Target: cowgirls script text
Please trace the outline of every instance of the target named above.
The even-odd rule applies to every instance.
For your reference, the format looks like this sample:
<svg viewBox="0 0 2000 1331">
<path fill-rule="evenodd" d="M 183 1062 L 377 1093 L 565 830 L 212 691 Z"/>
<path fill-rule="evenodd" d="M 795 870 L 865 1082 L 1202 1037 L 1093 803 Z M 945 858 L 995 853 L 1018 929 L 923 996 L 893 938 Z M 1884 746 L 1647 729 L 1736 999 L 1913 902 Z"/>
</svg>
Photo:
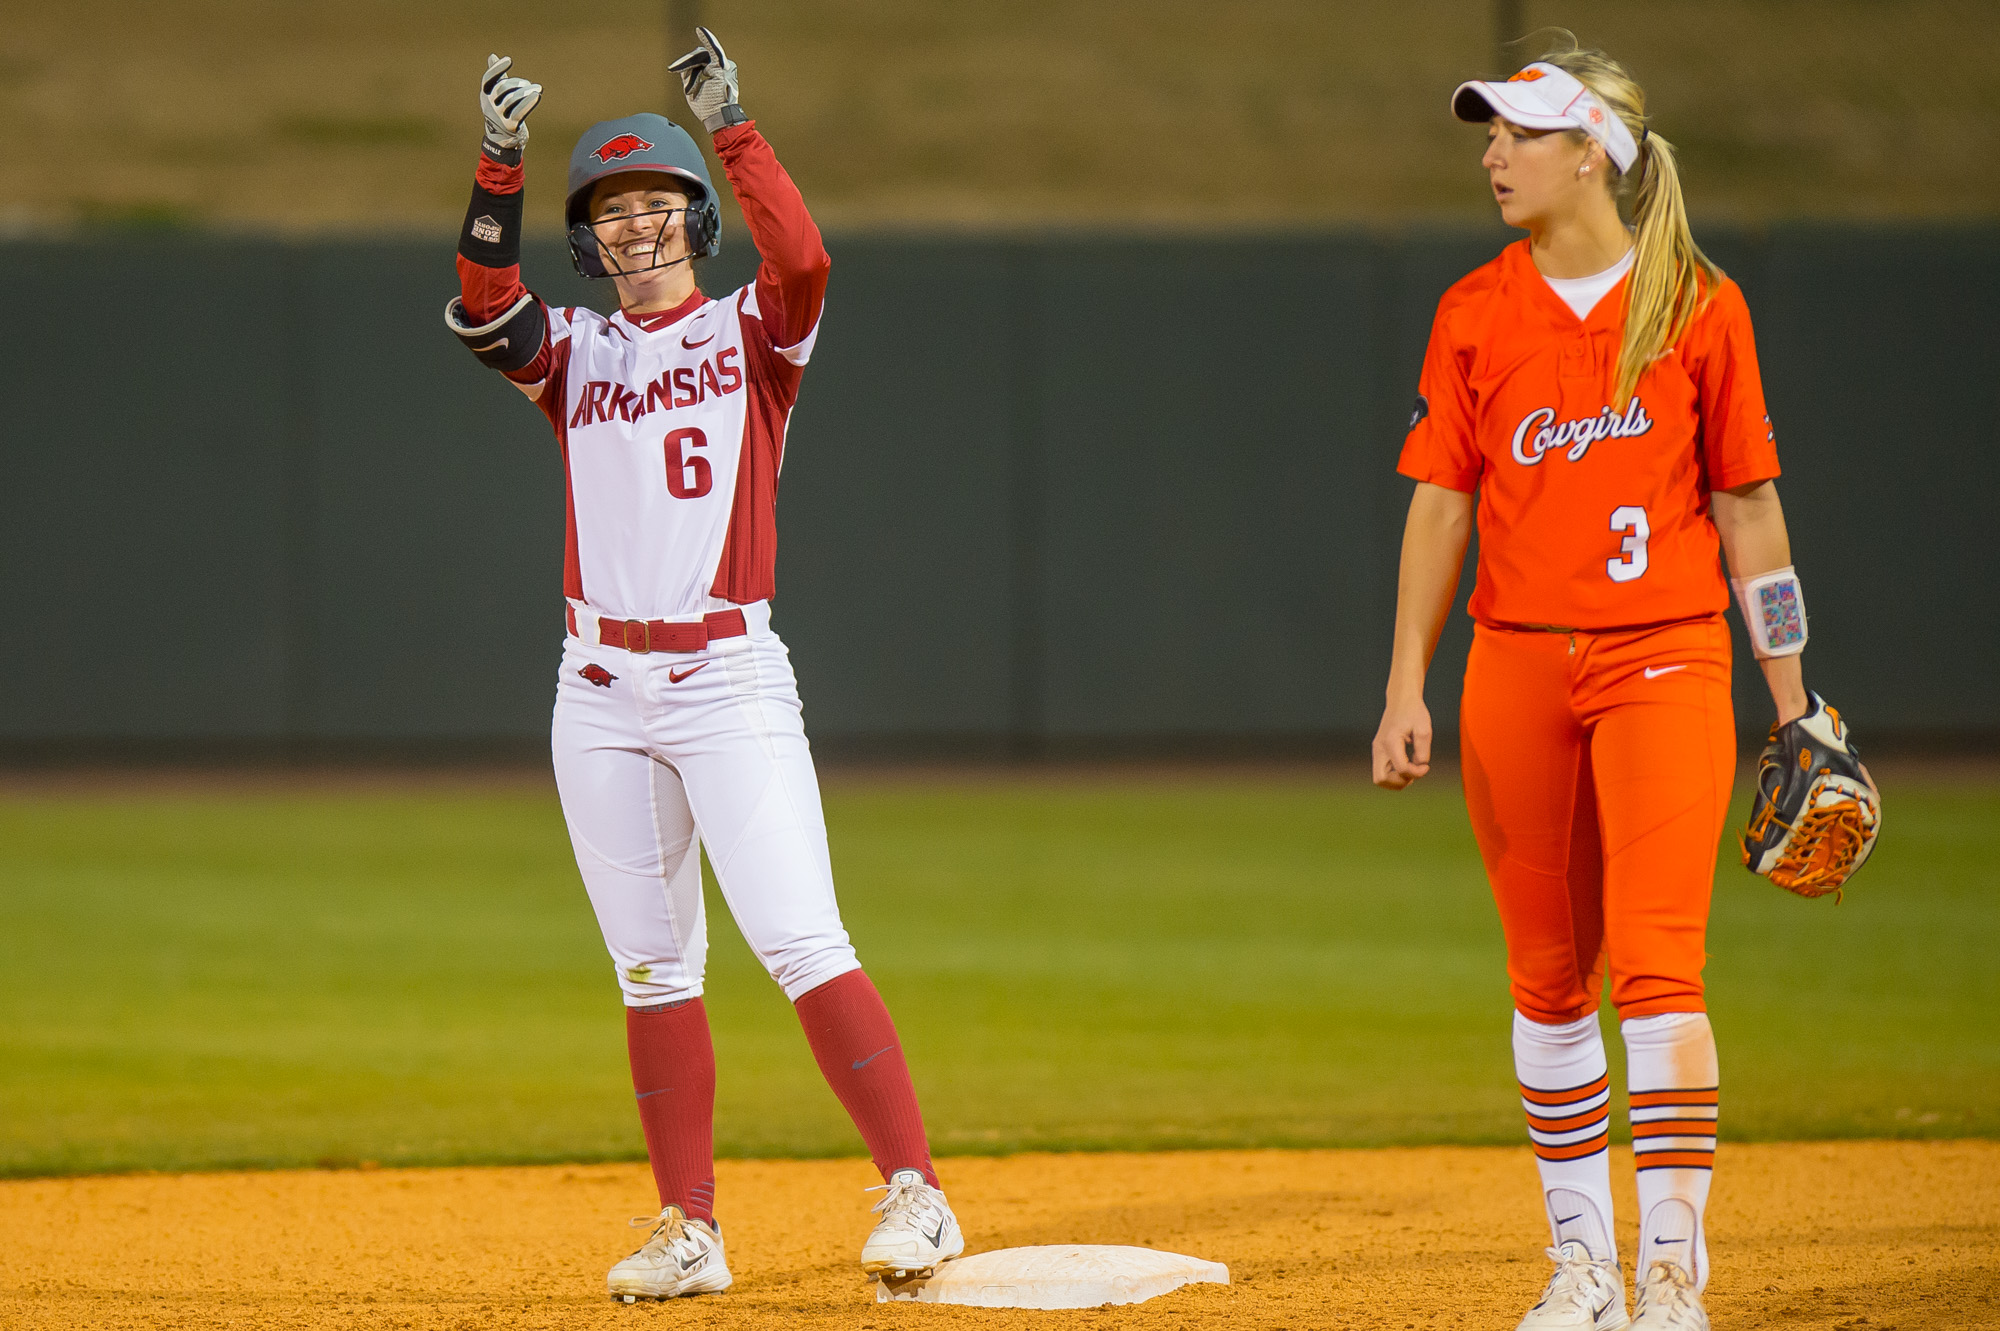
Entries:
<svg viewBox="0 0 2000 1331">
<path fill-rule="evenodd" d="M 1567 449 L 1566 458 L 1573 462 L 1581 460 L 1592 444 L 1600 439 L 1629 437 L 1647 433 L 1655 423 L 1646 414 L 1636 394 L 1621 415 L 1608 405 L 1595 416 L 1555 422 L 1555 408 L 1541 407 L 1531 412 L 1517 425 L 1512 438 L 1512 456 L 1519 463 L 1530 466 L 1538 464 L 1546 453 Z"/>
</svg>

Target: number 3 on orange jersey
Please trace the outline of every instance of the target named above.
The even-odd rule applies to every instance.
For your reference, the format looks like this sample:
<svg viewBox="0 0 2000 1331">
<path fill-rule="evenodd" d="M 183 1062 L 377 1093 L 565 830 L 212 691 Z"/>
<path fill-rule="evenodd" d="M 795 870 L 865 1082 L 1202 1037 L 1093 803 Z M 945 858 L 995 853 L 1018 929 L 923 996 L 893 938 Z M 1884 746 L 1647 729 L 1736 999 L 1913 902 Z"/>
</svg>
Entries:
<svg viewBox="0 0 2000 1331">
<path fill-rule="evenodd" d="M 1622 556 L 1606 560 L 1607 575 L 1615 582 L 1623 583 L 1635 580 L 1644 575 L 1648 566 L 1647 542 L 1650 536 L 1650 526 L 1646 510 L 1640 506 L 1620 506 L 1611 513 L 1609 525 L 1613 532 L 1626 533 L 1621 542 Z"/>
</svg>

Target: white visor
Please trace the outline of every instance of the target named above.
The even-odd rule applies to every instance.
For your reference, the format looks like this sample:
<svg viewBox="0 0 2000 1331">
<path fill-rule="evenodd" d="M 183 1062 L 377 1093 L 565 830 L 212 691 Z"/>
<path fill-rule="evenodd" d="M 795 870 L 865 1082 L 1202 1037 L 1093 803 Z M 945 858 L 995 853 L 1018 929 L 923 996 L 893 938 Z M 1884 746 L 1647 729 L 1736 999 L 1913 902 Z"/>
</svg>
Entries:
<svg viewBox="0 0 2000 1331">
<path fill-rule="evenodd" d="M 1622 118 L 1609 111 L 1583 83 L 1557 66 L 1539 61 L 1530 64 L 1506 81 L 1468 81 L 1455 90 L 1451 104 L 1454 115 L 1461 120 L 1480 124 L 1497 115 L 1524 128 L 1538 130 L 1580 129 L 1601 144 L 1622 173 L 1630 170 L 1638 155 L 1638 147 Z"/>
</svg>

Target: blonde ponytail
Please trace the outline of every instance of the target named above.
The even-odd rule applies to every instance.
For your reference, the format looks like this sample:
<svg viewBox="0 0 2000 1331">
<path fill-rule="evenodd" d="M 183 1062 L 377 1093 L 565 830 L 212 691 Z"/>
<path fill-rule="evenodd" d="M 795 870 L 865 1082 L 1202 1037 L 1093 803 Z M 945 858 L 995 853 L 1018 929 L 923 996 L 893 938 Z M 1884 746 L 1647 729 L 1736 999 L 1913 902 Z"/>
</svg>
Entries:
<svg viewBox="0 0 2000 1331">
<path fill-rule="evenodd" d="M 1599 50 L 1577 49 L 1571 36 L 1568 47 L 1541 57 L 1584 83 L 1606 107 L 1623 120 L 1640 148 L 1631 213 L 1636 232 L 1634 262 L 1627 281 L 1625 330 L 1618 365 L 1614 404 L 1628 402 L 1646 368 L 1670 349 L 1713 294 L 1724 274 L 1696 245 L 1688 224 L 1675 153 L 1670 143 L 1647 128 L 1644 91 L 1618 62 Z M 1631 173 L 1618 177 L 1613 188 L 1620 193 L 1632 187 Z"/>
</svg>

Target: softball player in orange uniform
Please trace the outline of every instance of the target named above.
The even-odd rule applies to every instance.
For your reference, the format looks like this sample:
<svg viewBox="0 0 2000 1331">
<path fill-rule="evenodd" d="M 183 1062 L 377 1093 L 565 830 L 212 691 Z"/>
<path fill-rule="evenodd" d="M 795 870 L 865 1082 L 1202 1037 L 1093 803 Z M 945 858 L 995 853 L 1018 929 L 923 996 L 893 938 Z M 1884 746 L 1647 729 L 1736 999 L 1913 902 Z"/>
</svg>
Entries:
<svg viewBox="0 0 2000 1331">
<path fill-rule="evenodd" d="M 1704 1213 L 1715 1143 L 1718 1073 L 1701 976 L 1714 864 L 1735 768 L 1726 556 L 1782 723 L 1822 706 L 1801 684 L 1804 612 L 1774 481 L 1779 469 L 1744 297 L 1692 242 L 1670 145 L 1648 129 L 1642 90 L 1603 53 L 1570 49 L 1529 65 L 1508 81 L 1465 83 L 1452 98 L 1459 119 L 1490 124 L 1484 164 L 1504 221 L 1530 234 L 1452 287 L 1440 302 L 1399 471 L 1417 481 L 1403 542 L 1393 664 L 1372 762 L 1376 784 L 1398 790 L 1429 771 L 1432 723 L 1422 697 L 1425 673 L 1452 599 L 1477 505 L 1480 548 L 1460 724 L 1465 798 L 1506 934 L 1517 1073 L 1544 1190 L 1556 1269 L 1522 1329 L 1628 1327 L 1608 1179 L 1609 1086 L 1597 1012 L 1606 966 L 1627 1049 L 1641 1221 L 1635 1324 L 1647 1328 L 1706 1328 Z M 1631 190 L 1633 226 L 1620 219 L 1619 199 Z"/>
</svg>

